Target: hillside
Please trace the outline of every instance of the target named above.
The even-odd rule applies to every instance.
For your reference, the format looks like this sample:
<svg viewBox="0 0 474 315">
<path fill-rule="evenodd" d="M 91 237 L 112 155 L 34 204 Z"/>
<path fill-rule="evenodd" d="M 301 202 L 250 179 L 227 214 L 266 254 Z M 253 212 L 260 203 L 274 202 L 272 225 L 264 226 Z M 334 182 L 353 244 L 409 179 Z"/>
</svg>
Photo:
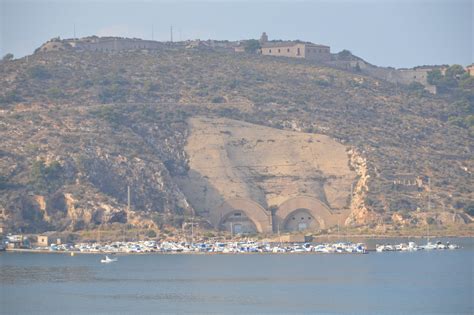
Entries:
<svg viewBox="0 0 474 315">
<path fill-rule="evenodd" d="M 343 224 L 365 226 L 376 229 L 383 225 L 421 227 L 428 223 L 443 226 L 471 223 L 468 212 L 472 210 L 472 138 L 468 130 L 449 123 L 446 118 L 455 100 L 423 93 L 351 72 L 334 69 L 306 61 L 245 54 L 234 54 L 206 49 L 188 49 L 164 47 L 153 51 L 140 50 L 116 53 L 63 51 L 39 52 L 26 58 L 0 63 L 0 133 L 2 140 L 0 151 L 0 202 L 7 228 L 32 231 L 88 229 L 103 224 L 130 224 L 144 226 L 171 224 L 178 226 L 193 215 L 202 215 L 212 205 L 201 202 L 199 192 L 192 190 L 204 181 L 194 175 L 207 176 L 207 188 L 216 187 L 214 205 L 231 197 L 249 197 L 260 206 L 270 222 L 271 212 L 294 193 L 309 194 L 330 211 L 348 213 Z M 295 168 L 264 172 L 257 168 L 235 169 L 243 165 L 299 165 Z M 215 167 L 220 166 L 230 172 L 213 174 L 205 163 Z M 315 158 L 302 148 L 304 141 L 319 157 Z M 131 187 L 131 209 L 127 208 L 127 186 Z M 247 150 L 247 143 L 263 148 Z M 212 155 L 209 147 L 219 147 Z M 279 185 L 271 185 L 276 176 Z M 212 157 L 204 162 L 207 153 Z"/>
</svg>

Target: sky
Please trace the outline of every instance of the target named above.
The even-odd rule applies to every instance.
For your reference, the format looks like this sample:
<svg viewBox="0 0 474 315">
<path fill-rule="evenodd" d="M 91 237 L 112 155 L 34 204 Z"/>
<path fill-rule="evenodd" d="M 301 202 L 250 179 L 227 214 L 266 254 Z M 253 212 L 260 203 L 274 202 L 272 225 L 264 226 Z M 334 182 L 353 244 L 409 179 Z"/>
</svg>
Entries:
<svg viewBox="0 0 474 315">
<path fill-rule="evenodd" d="M 54 37 L 72 38 L 75 32 L 77 37 L 94 35 L 132 37 L 151 39 L 166 41 L 170 39 L 170 26 L 173 25 L 174 40 L 198 39 L 237 40 L 254 38 L 258 39 L 264 30 L 271 39 L 293 40 L 298 39 L 331 46 L 331 52 L 338 52 L 345 49 L 373 64 L 380 66 L 390 66 L 398 68 L 438 64 L 471 64 L 474 58 L 473 37 L 473 0 L 272 0 L 156 0 L 62 0 L 0 0 L 0 57 L 11 52 L 17 58 L 30 54 L 44 42 Z"/>
</svg>

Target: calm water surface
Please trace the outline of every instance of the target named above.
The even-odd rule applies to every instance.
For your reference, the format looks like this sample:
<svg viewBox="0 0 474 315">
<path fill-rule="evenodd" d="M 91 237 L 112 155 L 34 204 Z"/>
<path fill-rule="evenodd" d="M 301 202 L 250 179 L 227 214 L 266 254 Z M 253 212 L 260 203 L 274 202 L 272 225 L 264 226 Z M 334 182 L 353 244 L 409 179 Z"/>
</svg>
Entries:
<svg viewBox="0 0 474 315">
<path fill-rule="evenodd" d="M 0 253 L 0 314 L 28 313 L 41 314 L 154 313 L 230 313 L 234 314 L 273 313 L 295 314 L 299 313 L 400 314 L 473 314 L 473 267 L 474 247 L 472 239 L 458 239 L 453 242 L 463 245 L 464 249 L 448 251 L 371 253 L 367 255 L 326 255 L 322 254 L 282 255 L 140 255 L 118 256 L 119 262 L 111 264 L 100 264 L 101 255 L 77 255 L 73 257 L 62 254 L 32 254 Z"/>
</svg>

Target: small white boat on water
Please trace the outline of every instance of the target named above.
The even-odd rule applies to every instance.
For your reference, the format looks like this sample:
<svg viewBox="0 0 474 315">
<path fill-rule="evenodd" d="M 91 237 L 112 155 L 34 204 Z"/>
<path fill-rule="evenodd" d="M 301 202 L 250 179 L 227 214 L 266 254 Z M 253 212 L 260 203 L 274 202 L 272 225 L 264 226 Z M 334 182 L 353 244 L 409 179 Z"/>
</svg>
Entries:
<svg viewBox="0 0 474 315">
<path fill-rule="evenodd" d="M 101 263 L 109 263 L 116 262 L 117 260 L 117 258 L 109 258 L 106 254 L 105 259 L 101 259 Z"/>
</svg>

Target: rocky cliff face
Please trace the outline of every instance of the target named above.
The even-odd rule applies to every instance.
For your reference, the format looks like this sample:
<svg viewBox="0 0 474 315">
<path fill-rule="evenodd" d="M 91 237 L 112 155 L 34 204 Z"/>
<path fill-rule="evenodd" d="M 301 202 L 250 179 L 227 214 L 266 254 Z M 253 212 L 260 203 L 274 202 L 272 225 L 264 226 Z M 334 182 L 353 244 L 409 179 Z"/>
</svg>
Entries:
<svg viewBox="0 0 474 315">
<path fill-rule="evenodd" d="M 468 130 L 449 123 L 445 118 L 454 100 L 412 92 L 369 77 L 326 67 L 306 61 L 163 47 L 154 51 L 127 51 L 115 53 L 62 51 L 40 52 L 27 58 L 0 63 L 0 138 L 0 207 L 5 210 L 7 226 L 14 230 L 81 229 L 107 223 L 158 224 L 162 223 L 179 224 L 183 218 L 196 212 L 180 180 L 197 171 L 186 148 L 194 138 L 191 122 L 198 117 L 214 120 L 229 119 L 286 132 L 320 134 L 350 151 L 344 153 L 346 166 L 358 176 L 350 181 L 327 175 L 325 185 L 276 189 L 265 185 L 265 174 L 257 174 L 251 169 L 229 176 L 229 183 L 241 181 L 242 176 L 262 176 L 250 193 L 269 206 L 280 203 L 282 194 L 303 190 L 319 192 L 324 202 L 338 208 L 351 205 L 347 225 L 370 225 L 376 222 L 419 225 L 424 220 L 438 220 L 441 224 L 469 222 L 472 203 L 472 139 Z M 221 144 L 232 162 L 253 154 L 251 148 L 262 144 L 256 134 L 254 143 L 240 143 L 245 136 Z M 291 151 L 295 143 L 281 141 L 282 151 Z M 127 186 L 131 189 L 131 209 L 127 207 Z M 348 182 L 353 184 L 352 198 L 347 197 L 351 190 Z M 328 157 L 338 150 L 326 149 Z"/>
<path fill-rule="evenodd" d="M 2 159 L 4 172 L 9 170 L 9 178 L 16 177 L 18 182 L 2 189 L 2 205 L 5 209 L 8 224 L 13 228 L 20 228 L 24 230 L 65 229 L 80 229 L 106 223 L 129 223 L 132 218 L 134 223 L 140 222 L 140 218 L 149 220 L 155 212 L 167 216 L 194 212 L 173 180 L 170 174 L 185 172 L 186 158 L 181 147 L 185 140 L 187 122 L 174 120 L 174 114 L 170 113 L 166 122 L 161 123 L 159 119 L 141 124 L 134 121 L 136 112 L 131 111 L 119 124 L 107 122 L 95 108 L 77 108 L 73 117 L 69 115 L 70 108 L 49 111 L 38 107 L 14 112 L 2 112 L 3 134 L 9 139 L 4 143 L 10 150 Z M 131 208 L 127 207 L 128 189 L 130 186 Z M 15 124 L 19 120 L 24 120 L 23 124 Z"/>
</svg>

